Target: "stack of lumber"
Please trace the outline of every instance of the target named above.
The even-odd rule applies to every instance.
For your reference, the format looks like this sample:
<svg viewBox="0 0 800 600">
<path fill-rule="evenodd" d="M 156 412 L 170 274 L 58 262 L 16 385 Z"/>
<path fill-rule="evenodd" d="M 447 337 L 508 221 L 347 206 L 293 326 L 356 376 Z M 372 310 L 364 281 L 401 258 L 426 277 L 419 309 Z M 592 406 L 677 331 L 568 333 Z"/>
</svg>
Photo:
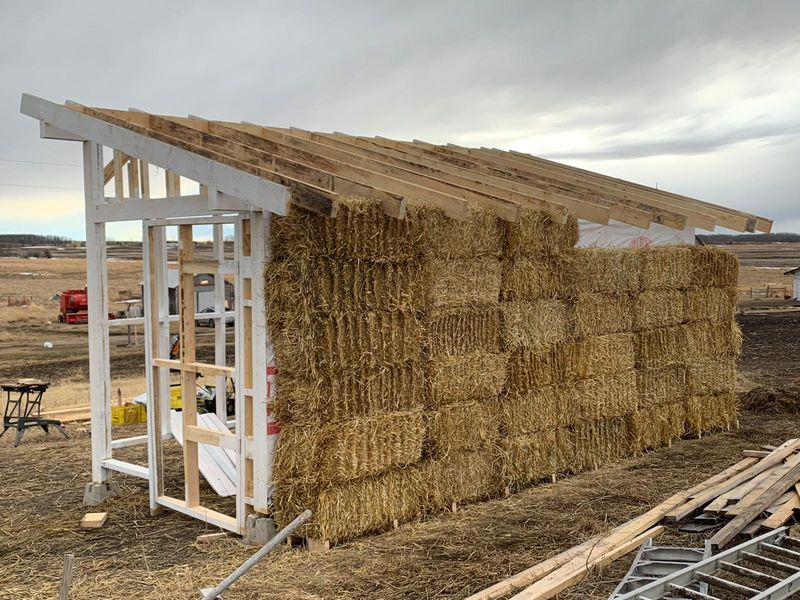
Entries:
<svg viewBox="0 0 800 600">
<path fill-rule="evenodd" d="M 755 522 L 754 533 L 763 528 L 776 530 L 792 518 L 794 510 L 800 507 L 800 439 L 792 439 L 772 450 L 746 451 L 744 459 L 692 488 L 676 494 L 642 515 L 617 527 L 470 596 L 465 600 L 492 600 L 506 597 L 516 591 L 511 600 L 547 600 L 583 580 L 595 570 L 638 548 L 644 540 L 660 535 L 667 525 L 687 518 L 705 509 L 732 517 L 709 541 L 714 552 L 727 545 Z"/>
</svg>

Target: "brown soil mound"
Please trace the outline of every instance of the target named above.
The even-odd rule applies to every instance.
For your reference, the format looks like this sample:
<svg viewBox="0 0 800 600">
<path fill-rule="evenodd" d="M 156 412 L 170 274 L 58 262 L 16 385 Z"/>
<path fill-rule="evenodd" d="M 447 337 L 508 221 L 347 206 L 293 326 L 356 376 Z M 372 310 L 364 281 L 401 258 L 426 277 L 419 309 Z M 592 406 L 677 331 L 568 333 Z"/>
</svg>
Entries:
<svg viewBox="0 0 800 600">
<path fill-rule="evenodd" d="M 766 413 L 789 413 L 793 414 L 800 413 L 800 386 L 796 385 L 789 385 L 772 388 L 768 387 L 757 387 L 749 391 L 739 395 L 741 409 L 757 412 Z"/>
</svg>

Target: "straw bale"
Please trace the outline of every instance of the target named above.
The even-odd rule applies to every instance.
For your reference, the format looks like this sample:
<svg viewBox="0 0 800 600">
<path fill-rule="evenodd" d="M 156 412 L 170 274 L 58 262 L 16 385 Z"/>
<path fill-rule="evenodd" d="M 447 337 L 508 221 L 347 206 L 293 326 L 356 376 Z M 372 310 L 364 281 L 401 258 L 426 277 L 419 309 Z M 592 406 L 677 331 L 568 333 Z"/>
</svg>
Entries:
<svg viewBox="0 0 800 600">
<path fill-rule="evenodd" d="M 311 522 L 300 534 L 315 538 L 329 540 L 334 543 L 371 532 L 385 530 L 395 519 L 404 523 L 421 515 L 424 499 L 423 492 L 428 485 L 421 468 L 413 467 L 391 471 L 377 476 L 369 477 L 321 491 L 310 507 L 314 513 Z M 287 524 L 289 520 L 279 518 L 280 527 Z M 296 515 L 287 514 L 289 519 Z"/>
<path fill-rule="evenodd" d="M 452 453 L 468 450 L 475 450 L 486 447 L 495 441 L 498 436 L 498 422 L 494 414 L 496 410 L 486 401 L 475 401 L 468 403 L 462 403 L 446 405 L 427 415 L 427 433 L 426 448 L 429 455 L 435 457 L 447 456 Z"/>
<path fill-rule="evenodd" d="M 632 438 L 631 419 L 623 417 L 582 422 L 570 427 L 570 435 L 572 446 L 574 450 L 574 458 L 571 468 L 571 472 L 579 472 L 596 469 L 613 461 L 630 455 L 632 450 L 631 443 Z"/>
<path fill-rule="evenodd" d="M 579 293 L 573 307 L 573 315 L 572 320 L 576 337 L 580 338 L 622 332 L 631 331 L 633 324 L 632 297 L 628 294 L 588 293 Z"/>
<path fill-rule="evenodd" d="M 507 389 L 509 393 L 514 396 L 523 395 L 538 388 L 555 384 L 564 381 L 561 369 L 563 348 L 560 344 L 551 348 L 541 350 L 521 349 L 515 350 L 509 354 Z"/>
<path fill-rule="evenodd" d="M 424 307 L 425 297 L 424 280 L 421 269 L 417 263 L 378 263 L 355 260 L 351 261 L 321 258 L 309 260 L 286 260 L 269 262 L 265 271 L 265 292 L 267 303 L 267 315 L 288 315 L 300 313 L 328 312 L 350 310 L 419 310 Z"/>
<path fill-rule="evenodd" d="M 737 424 L 737 396 L 732 391 L 718 394 L 690 396 L 686 404 L 686 428 L 688 432 L 697 433 L 718 430 L 729 430 Z"/>
<path fill-rule="evenodd" d="M 640 275 L 639 253 L 628 249 L 582 248 L 576 251 L 575 267 L 578 288 L 587 292 L 602 292 L 619 294 L 638 291 Z"/>
<path fill-rule="evenodd" d="M 666 327 L 638 332 L 635 337 L 636 353 L 636 365 L 640 368 L 654 368 L 685 363 L 687 355 L 687 325 L 671 327 Z"/>
<path fill-rule="evenodd" d="M 366 312 L 344 311 L 286 321 L 283 326 L 272 329 L 277 361 L 281 369 L 316 374 L 340 368 L 351 369 L 382 365 L 394 365 L 417 359 L 422 348 L 424 329 L 416 314 L 410 311 L 370 311 Z"/>
<path fill-rule="evenodd" d="M 503 344 L 506 349 L 529 348 L 538 348 L 548 346 L 563 341 L 567 338 L 569 329 L 569 308 L 566 302 L 554 299 L 543 299 L 534 301 L 511 301 L 502 303 L 503 327 Z"/>
<path fill-rule="evenodd" d="M 287 217 L 275 216 L 272 221 L 272 255 L 276 259 L 326 257 L 345 259 L 357 259 L 392 262 L 413 260 L 423 252 L 425 240 L 426 210 L 409 205 L 405 219 L 397 219 L 390 217 L 383 212 L 379 202 L 355 197 L 348 197 L 337 200 L 337 213 L 335 218 L 329 218 L 291 206 Z"/>
<path fill-rule="evenodd" d="M 665 367 L 658 367 L 646 369 L 640 369 L 636 370 L 637 382 L 638 404 L 640 410 L 657 404 L 673 403 L 684 400 L 687 394 L 686 368 L 682 365 L 673 365 Z"/>
<path fill-rule="evenodd" d="M 594 379 L 585 379 L 566 386 L 571 397 L 570 405 L 572 417 L 575 422 L 584 422 L 621 417 L 634 412 L 637 407 L 637 397 L 636 374 L 632 369 L 615 375 L 604 376 Z"/>
<path fill-rule="evenodd" d="M 690 286 L 692 274 L 692 254 L 689 247 L 681 246 L 658 246 L 638 250 L 640 266 L 640 289 L 646 290 L 657 289 L 664 289 L 683 290 Z"/>
<path fill-rule="evenodd" d="M 356 417 L 376 415 L 382 413 L 413 410 L 424 407 L 425 401 L 425 368 L 419 363 L 410 362 L 390 367 L 382 366 L 346 371 L 338 370 L 310 378 L 304 373 L 295 373 L 281 369 L 277 376 L 277 395 L 271 409 L 281 422 L 314 426 L 340 421 Z"/>
<path fill-rule="evenodd" d="M 577 219 L 573 216 L 569 215 L 565 224 L 555 222 L 546 212 L 530 208 L 524 208 L 521 212 L 519 221 L 515 223 L 506 223 L 506 254 L 515 257 L 539 257 L 549 255 L 556 255 L 568 252 L 577 244 L 579 237 L 579 227 Z"/>
<path fill-rule="evenodd" d="M 694 287 L 686 290 L 686 300 L 685 305 L 687 322 L 691 322 L 703 320 L 714 321 L 726 321 L 734 318 L 736 301 L 736 288 Z"/>
<path fill-rule="evenodd" d="M 440 210 L 426 207 L 423 212 L 425 224 L 422 251 L 426 256 L 447 259 L 473 259 L 477 257 L 499 257 L 503 248 L 503 226 L 501 221 L 491 213 L 473 206 L 465 220 L 455 220 L 448 217 Z"/>
<path fill-rule="evenodd" d="M 574 257 L 581 251 L 575 251 L 553 256 L 529 258 L 519 258 L 504 261 L 503 266 L 501 298 L 505 300 L 537 300 L 541 298 L 573 298 L 579 288 L 574 265 Z"/>
<path fill-rule="evenodd" d="M 501 440 L 499 446 L 502 459 L 502 472 L 505 483 L 511 485 L 516 485 L 537 482 L 549 477 L 553 474 L 572 470 L 574 458 L 573 436 L 568 429 L 539 431 L 530 435 L 511 438 Z"/>
<path fill-rule="evenodd" d="M 421 459 L 425 432 L 425 422 L 421 411 L 408 411 L 354 419 L 345 422 L 325 425 L 317 428 L 289 424 L 282 428 L 275 455 L 273 475 L 277 483 L 289 479 L 304 479 L 313 489 L 322 489 L 338 483 L 388 471 L 395 468 L 413 464 Z"/>
<path fill-rule="evenodd" d="M 633 425 L 633 436 L 635 447 L 640 450 L 659 447 L 665 445 L 682 436 L 685 428 L 686 406 L 686 401 L 680 401 L 648 406 L 646 409 L 641 409 L 634 413 L 632 421 Z"/>
<path fill-rule="evenodd" d="M 560 344 L 560 375 L 564 382 L 615 374 L 632 369 L 634 365 L 634 335 L 629 333 L 618 333 L 589 338 L 579 341 Z"/>
<path fill-rule="evenodd" d="M 571 394 L 568 386 L 560 385 L 551 385 L 531 390 L 527 394 L 515 395 L 508 395 L 499 401 L 499 414 L 501 434 L 508 437 L 519 437 L 546 430 L 552 430 L 570 425 L 573 421 L 574 416 L 571 409 Z"/>
<path fill-rule="evenodd" d="M 495 397 L 502 391 L 505 381 L 508 356 L 505 354 L 476 352 L 464 355 L 445 356 L 432 359 L 427 363 L 428 391 L 427 405 L 434 407 L 457 402 L 464 402 L 475 399 L 487 399 Z"/>
<path fill-rule="evenodd" d="M 737 323 L 731 319 L 722 321 L 700 321 L 685 325 L 686 335 L 687 357 L 693 361 L 709 358 L 736 357 L 741 353 L 742 339 L 741 331 Z"/>
<path fill-rule="evenodd" d="M 738 281 L 738 259 L 734 253 L 708 246 L 692 246 L 692 284 L 699 287 L 711 287 L 736 288 Z"/>
<path fill-rule="evenodd" d="M 698 396 L 722 393 L 732 393 L 736 385 L 736 361 L 732 358 L 723 358 L 700 361 L 688 364 L 686 369 L 688 390 L 692 396 Z"/>
<path fill-rule="evenodd" d="M 427 300 L 429 306 L 433 308 L 496 304 L 499 300 L 501 281 L 501 262 L 497 257 L 476 258 L 466 259 L 432 259 L 427 262 L 425 271 Z"/>
<path fill-rule="evenodd" d="M 487 307 L 451 308 L 434 309 L 429 313 L 426 325 L 427 329 L 427 346 L 431 357 L 461 355 L 473 352 L 498 352 L 500 348 L 500 333 L 501 325 L 499 305 Z"/>
<path fill-rule="evenodd" d="M 647 290 L 640 293 L 633 304 L 634 310 L 634 329 L 638 331 L 660 327 L 667 327 L 681 325 L 684 320 L 685 313 L 684 300 L 684 294 L 676 290 L 664 289 L 662 290 Z"/>
<path fill-rule="evenodd" d="M 450 507 L 453 502 L 457 503 L 479 499 L 486 499 L 499 494 L 503 485 L 498 455 L 494 450 L 487 449 L 473 452 L 462 452 L 452 453 L 445 457 L 423 461 L 421 468 L 425 483 L 423 499 L 426 509 L 435 511 Z"/>
</svg>

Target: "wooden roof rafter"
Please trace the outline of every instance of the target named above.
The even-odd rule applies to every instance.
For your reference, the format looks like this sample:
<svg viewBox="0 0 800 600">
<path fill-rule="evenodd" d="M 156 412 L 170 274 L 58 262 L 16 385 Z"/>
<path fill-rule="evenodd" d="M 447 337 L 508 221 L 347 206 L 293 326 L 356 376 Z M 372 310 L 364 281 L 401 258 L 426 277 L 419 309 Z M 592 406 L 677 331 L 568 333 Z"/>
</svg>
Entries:
<svg viewBox="0 0 800 600">
<path fill-rule="evenodd" d="M 472 168 L 486 170 L 507 178 L 529 182 L 533 185 L 543 186 L 556 189 L 608 206 L 615 220 L 645 228 L 637 219 L 643 214 L 647 215 L 650 221 L 678 229 L 683 229 L 687 224 L 687 215 L 656 204 L 626 197 L 618 193 L 604 191 L 584 185 L 565 185 L 536 176 L 518 165 L 510 164 L 493 155 L 485 155 L 473 150 L 451 145 L 445 146 L 438 146 L 417 140 L 413 142 L 402 142 L 379 137 L 375 138 L 360 138 L 374 143 L 388 146 L 398 150 L 414 154 L 425 154 L 432 157 L 438 156 L 442 160 L 468 165 Z M 696 226 L 714 227 L 710 218 L 697 218 Z"/>
<path fill-rule="evenodd" d="M 164 116 L 142 112 L 88 107 L 74 103 L 59 105 L 24 94 L 21 111 L 40 120 L 40 135 L 60 139 L 89 140 L 114 149 L 114 159 L 104 167 L 103 181 L 116 180 L 118 198 L 121 194 L 122 167 L 130 161 L 129 181 L 140 160 L 163 167 L 176 179 L 178 175 L 197 181 L 209 206 L 216 206 L 219 198 L 229 207 L 255 205 L 283 215 L 288 201 L 333 217 L 338 199 L 344 195 L 361 195 L 378 200 L 387 214 L 402 219 L 408 199 L 421 200 L 440 208 L 451 218 L 465 219 L 473 203 L 508 221 L 517 221 L 523 207 L 540 208 L 562 223 L 568 213 L 602 225 L 617 220 L 646 230 L 652 222 L 683 230 L 687 226 L 712 230 L 718 225 L 741 231 L 769 231 L 772 223 L 769 219 L 512 151 L 431 144 L 419 141 L 398 141 L 380 137 L 373 138 L 211 120 L 193 116 L 184 117 Z M 122 213 L 118 206 L 110 206 L 109 211 Z M 174 199 L 179 193 L 167 194 Z"/>
</svg>

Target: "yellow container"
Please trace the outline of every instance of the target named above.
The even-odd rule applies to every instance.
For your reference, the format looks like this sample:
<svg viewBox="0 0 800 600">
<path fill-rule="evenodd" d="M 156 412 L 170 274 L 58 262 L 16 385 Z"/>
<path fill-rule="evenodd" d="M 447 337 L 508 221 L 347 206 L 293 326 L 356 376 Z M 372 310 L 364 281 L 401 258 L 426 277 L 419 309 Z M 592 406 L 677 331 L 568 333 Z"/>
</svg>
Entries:
<svg viewBox="0 0 800 600">
<path fill-rule="evenodd" d="M 182 409 L 182 391 L 180 385 L 174 385 L 170 387 L 170 405 L 171 409 Z"/>
<path fill-rule="evenodd" d="M 130 405 L 116 406 L 112 406 L 112 424 L 117 425 L 127 425 L 146 422 L 146 409 L 144 405 L 138 404 L 128 404 Z"/>
</svg>

